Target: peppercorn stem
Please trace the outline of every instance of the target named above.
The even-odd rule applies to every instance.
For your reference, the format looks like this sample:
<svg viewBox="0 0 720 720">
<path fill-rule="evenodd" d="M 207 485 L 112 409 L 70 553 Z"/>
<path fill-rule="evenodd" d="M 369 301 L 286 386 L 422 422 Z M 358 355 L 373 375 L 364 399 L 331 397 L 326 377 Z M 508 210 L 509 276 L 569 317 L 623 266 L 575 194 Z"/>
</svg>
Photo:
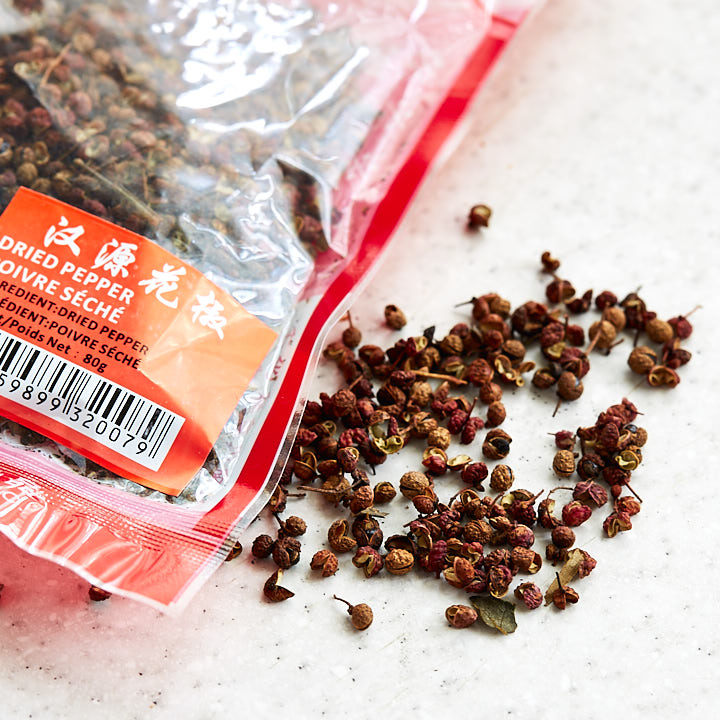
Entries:
<svg viewBox="0 0 720 720">
<path fill-rule="evenodd" d="M 428 515 L 420 519 L 423 521 L 431 521 L 439 518 L 439 517 L 438 513 L 434 515 Z M 408 527 L 409 525 L 421 518 L 415 518 L 415 519 L 404 524 L 403 527 Z"/>
<path fill-rule="evenodd" d="M 440 379 L 459 385 L 466 385 L 467 381 L 449 375 L 436 373 L 420 370 L 415 370 L 414 372 L 416 376 L 433 378 Z"/>
<path fill-rule="evenodd" d="M 585 352 L 587 356 L 588 355 L 590 354 L 596 345 L 600 338 L 601 334 L 600 330 L 598 330 L 595 335 L 592 339 L 588 347 Z"/>
<path fill-rule="evenodd" d="M 643 502 L 642 498 L 637 494 L 629 483 L 624 484 L 632 494 L 637 498 L 639 502 Z"/>
<path fill-rule="evenodd" d="M 348 606 L 348 612 L 350 612 L 351 613 L 354 606 L 346 600 L 337 596 L 338 595 L 333 595 L 333 598 L 344 603 Z"/>
<path fill-rule="evenodd" d="M 554 409 L 553 414 L 552 412 L 552 417 L 556 417 L 555 416 L 560 407 L 562 403 L 562 398 L 559 398 Z"/>
<path fill-rule="evenodd" d="M 69 42 L 62 48 L 58 54 L 48 65 L 41 79 L 39 86 L 41 88 L 45 86 L 53 70 L 63 62 L 65 56 L 72 46 L 72 42 Z"/>
<path fill-rule="evenodd" d="M 158 215 L 133 195 L 129 193 L 120 186 L 110 180 L 104 175 L 100 173 L 79 158 L 75 158 L 74 162 L 88 172 L 94 176 L 97 180 L 106 185 L 121 196 L 137 210 L 142 215 L 147 219 L 157 223 L 159 219 Z"/>
<path fill-rule="evenodd" d="M 348 489 L 337 490 L 329 489 L 317 488 L 310 486 L 299 486 L 298 489 L 308 491 L 324 494 L 331 494 L 336 495 L 340 498 L 347 493 Z"/>
</svg>

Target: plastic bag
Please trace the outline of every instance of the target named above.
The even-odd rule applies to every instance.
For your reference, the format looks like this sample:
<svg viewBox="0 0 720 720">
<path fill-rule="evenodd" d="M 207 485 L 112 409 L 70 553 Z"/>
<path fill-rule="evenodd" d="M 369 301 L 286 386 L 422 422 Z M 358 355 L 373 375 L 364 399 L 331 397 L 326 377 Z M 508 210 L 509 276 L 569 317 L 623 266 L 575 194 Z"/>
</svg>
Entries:
<svg viewBox="0 0 720 720">
<path fill-rule="evenodd" d="M 303 401 L 303 385 L 313 372 L 325 328 L 337 317 L 381 254 L 424 173 L 493 62 L 528 11 L 531 0 L 486 4 L 475 0 L 324 2 L 128 2 L 87 4 L 75 1 L 0 0 L 0 204 L 7 242 L 0 241 L 0 284 L 13 326 L 0 326 L 0 371 L 8 354 L 26 352 L 27 361 L 15 361 L 15 401 L 8 387 L 12 419 L 3 422 L 0 449 L 0 529 L 22 548 L 70 567 L 99 586 L 166 608 L 185 602 L 227 555 L 238 535 L 264 505 L 284 465 Z M 118 422 L 117 440 L 82 438 L 82 411 L 95 410 L 93 431 L 148 405 L 148 422 L 133 424 L 153 440 L 162 418 L 180 434 L 203 413 L 203 382 L 210 388 L 204 405 L 213 405 L 215 386 L 240 388 L 205 452 L 196 435 L 213 435 L 212 422 L 192 435 L 163 435 L 168 458 L 185 447 L 181 465 L 194 453 L 199 469 L 187 484 L 168 493 L 153 477 L 170 461 L 147 460 L 144 470 L 129 456 L 150 443 L 125 440 Z M 201 287 L 187 302 L 187 323 L 168 312 L 147 348 L 135 335 L 103 323 L 106 308 L 81 293 L 110 282 L 137 281 L 135 256 L 149 248 L 143 237 L 158 243 L 169 271 L 134 283 L 128 297 L 151 297 L 170 307 L 179 267 Z M 86 343 L 74 364 L 35 338 L 19 299 L 48 290 L 50 279 L 35 293 L 30 278 L 54 251 L 73 267 L 56 282 L 75 281 L 63 313 L 74 303 L 81 330 L 67 322 L 66 354 L 76 342 Z M 28 391 L 21 370 L 34 371 L 41 360 L 87 382 L 74 431 L 68 413 L 57 429 L 52 408 L 39 415 L 40 386 L 33 386 L 20 411 L 17 394 Z M 259 333 L 236 337 L 259 347 L 246 380 L 226 379 L 228 358 L 210 343 L 194 354 L 191 324 L 204 340 L 218 343 L 237 324 L 214 312 L 220 304 Z M 90 270 L 80 268 L 80 230 L 98 227 L 98 217 L 117 225 L 112 240 L 92 247 Z M 142 390 L 101 379 L 114 363 L 137 364 Z M 49 200 L 45 236 L 40 218 L 46 195 L 92 215 L 69 221 L 58 204 Z M 15 235 L 30 234 L 32 215 L 43 243 L 19 245 Z M 101 353 L 103 326 L 120 341 Z M 147 333 L 149 306 L 143 305 L 135 321 Z M 89 320 L 99 322 L 96 339 L 87 331 Z M 49 314 L 34 330 L 57 322 Z"/>
</svg>

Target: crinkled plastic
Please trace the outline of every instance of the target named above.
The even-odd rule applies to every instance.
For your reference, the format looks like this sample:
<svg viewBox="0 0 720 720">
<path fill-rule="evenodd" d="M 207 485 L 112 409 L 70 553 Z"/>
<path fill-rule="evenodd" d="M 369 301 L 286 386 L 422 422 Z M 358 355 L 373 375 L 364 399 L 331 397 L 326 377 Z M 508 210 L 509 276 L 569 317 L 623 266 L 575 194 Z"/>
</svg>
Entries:
<svg viewBox="0 0 720 720">
<path fill-rule="evenodd" d="M 223 560 L 239 534 L 262 508 L 282 469 L 304 399 L 303 388 L 314 368 L 325 329 L 347 304 L 370 268 L 378 261 L 417 186 L 486 73 L 533 4 L 531 0 L 492 3 L 469 0 L 241 1 L 161 0 L 89 3 L 72 0 L 0 0 L 0 211 L 22 184 L 148 237 L 194 267 L 278 333 L 278 339 L 244 393 L 202 469 L 178 497 L 170 497 L 113 474 L 66 447 L 8 421 L 3 422 L 0 449 L 0 530 L 24 549 L 59 562 L 109 590 L 165 608 L 181 606 Z"/>
</svg>

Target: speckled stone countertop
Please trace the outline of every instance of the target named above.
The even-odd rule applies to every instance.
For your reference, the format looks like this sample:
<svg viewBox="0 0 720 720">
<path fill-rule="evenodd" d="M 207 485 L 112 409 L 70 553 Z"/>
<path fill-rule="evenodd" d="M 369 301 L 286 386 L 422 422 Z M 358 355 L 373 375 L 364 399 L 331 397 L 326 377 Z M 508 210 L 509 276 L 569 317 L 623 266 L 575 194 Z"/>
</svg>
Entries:
<svg viewBox="0 0 720 720">
<path fill-rule="evenodd" d="M 718 269 L 720 265 L 720 83 L 720 15 L 715 2 L 551 0 L 520 33 L 479 97 L 459 146 L 425 183 L 381 267 L 352 308 L 367 341 L 389 344 L 395 336 L 381 325 L 381 309 L 391 301 L 403 307 L 415 332 L 433 324 L 444 330 L 467 317 L 455 304 L 486 291 L 500 291 L 515 304 L 541 297 L 546 280 L 538 271 L 539 254 L 548 248 L 563 261 L 562 272 L 579 289 L 641 290 L 649 306 L 664 318 L 704 306 L 693 315 L 695 332 L 686 345 L 694 355 L 675 391 L 655 391 L 639 386 L 625 365 L 630 340 L 594 362 L 582 399 L 551 416 L 555 398 L 526 387 L 507 395 L 507 429 L 515 439 L 509 459 L 520 485 L 536 491 L 557 484 L 549 469 L 554 448 L 546 432 L 592 424 L 598 412 L 627 395 L 638 405 L 650 438 L 633 484 L 645 502 L 631 532 L 603 539 L 598 516 L 578 530 L 578 543 L 599 561 L 591 576 L 575 583 L 581 602 L 562 613 L 550 608 L 518 612 L 518 631 L 506 637 L 480 627 L 458 632 L 446 626 L 444 609 L 465 596 L 426 575 L 362 577 L 346 560 L 335 577 L 324 580 L 311 576 L 307 561 L 320 546 L 335 512 L 315 496 L 290 507 L 309 522 L 301 563 L 285 576 L 296 597 L 278 606 L 261 601 L 261 587 L 271 568 L 265 562 L 252 563 L 249 552 L 222 567 L 178 618 L 117 597 L 96 605 L 87 602 L 87 584 L 71 572 L 27 555 L 0 537 L 1 716 L 3 720 L 101 717 L 111 719 L 313 718 L 346 715 L 361 718 L 511 717 L 558 718 L 706 717 L 716 705 L 720 677 L 717 585 L 720 530 L 716 484 L 718 473 L 716 332 Z M 354 632 L 334 594 L 374 606 L 375 622 L 365 634 Z M 480 201 L 494 210 L 490 229 L 477 236 L 462 231 L 467 208 Z M 418 466 L 410 452 L 393 457 L 378 470 L 378 478 L 394 479 Z M 411 516 L 402 498 L 394 500 L 388 533 Z M 314 391 L 337 382 L 336 369 L 321 363 Z M 246 546 L 270 523 L 262 518 L 243 539 Z M 543 567 L 540 584 L 548 583 L 553 568 Z M 440 479 L 437 487 L 454 488 L 456 479 Z"/>
</svg>

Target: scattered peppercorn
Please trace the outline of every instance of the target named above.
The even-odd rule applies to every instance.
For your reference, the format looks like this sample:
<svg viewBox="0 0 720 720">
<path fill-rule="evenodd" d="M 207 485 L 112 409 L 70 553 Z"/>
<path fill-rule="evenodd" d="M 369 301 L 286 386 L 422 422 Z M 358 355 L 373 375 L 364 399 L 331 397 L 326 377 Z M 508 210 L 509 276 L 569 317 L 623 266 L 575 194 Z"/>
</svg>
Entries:
<svg viewBox="0 0 720 720">
<path fill-rule="evenodd" d="M 467 228 L 471 230 L 477 230 L 488 227 L 490 218 L 492 214 L 491 208 L 483 204 L 479 204 L 471 207 L 467 220 Z"/>
<path fill-rule="evenodd" d="M 98 602 L 104 601 L 110 598 L 112 594 L 108 591 L 94 585 L 91 585 L 88 591 L 89 599 L 93 601 Z M 2 586 L 0 586 L 0 591 L 2 590 Z"/>
<path fill-rule="evenodd" d="M 348 606 L 348 613 L 350 616 L 353 627 L 361 631 L 365 630 L 373 623 L 373 612 L 369 605 L 363 603 L 356 605 L 352 605 L 347 601 L 334 595 L 333 598 L 344 603 Z"/>
<path fill-rule="evenodd" d="M 465 629 L 475 623 L 478 617 L 477 611 L 473 608 L 463 605 L 452 605 L 446 609 L 445 616 L 449 624 L 453 627 L 459 629 Z"/>
<path fill-rule="evenodd" d="M 388 305 L 385 307 L 384 314 L 386 323 L 391 329 L 400 330 L 405 326 L 407 322 L 405 315 L 396 305 Z"/>
<path fill-rule="evenodd" d="M 316 570 L 320 570 L 322 577 L 328 577 L 335 574 L 338 569 L 338 560 L 336 555 L 332 552 L 328 550 L 319 550 L 312 558 L 310 564 L 311 569 Z"/>
<path fill-rule="evenodd" d="M 505 597 L 516 573 L 537 574 L 544 561 L 533 547 L 538 532 L 548 534 L 544 557 L 553 565 L 571 562 L 581 578 L 592 572 L 596 561 L 575 546 L 575 530 L 611 499 L 615 506 L 602 525 L 609 537 L 631 528 L 630 518 L 642 508 L 640 498 L 623 494 L 633 471 L 640 465 L 647 433 L 635 424 L 638 411 L 626 398 L 599 414 L 595 425 L 552 433 L 556 450 L 552 465 L 556 475 L 566 481 L 578 473 L 575 487 L 556 487 L 535 507 L 540 494 L 515 488 L 512 468 L 498 463 L 490 472 L 485 463 L 473 459 L 472 449 L 460 455 L 450 453 L 452 443 L 471 444 L 478 429 L 488 426 L 480 451 L 489 462 L 506 458 L 513 438 L 499 427 L 508 414 L 502 399 L 504 385 L 520 387 L 535 364 L 525 359 L 531 344 L 538 340 L 545 364 L 532 376 L 535 388 L 554 387 L 560 400 L 578 400 L 590 368 L 589 353 L 596 348 L 610 350 L 625 329 L 647 333 L 651 341 L 663 344 L 659 352 L 642 345 L 633 349 L 629 365 L 645 374 L 650 385 L 678 384 L 676 369 L 689 360 L 675 327 L 686 328 L 677 318 L 663 325 L 633 292 L 621 302 L 607 290 L 594 300 L 603 317 L 590 327 L 590 345 L 583 349 L 585 329 L 569 322 L 567 312 L 582 313 L 591 310 L 593 291 L 577 296 L 571 282 L 554 276 L 545 293 L 556 309 L 531 301 L 513 311 L 509 303 L 494 292 L 472 298 L 472 317 L 437 337 L 433 327 L 418 336 L 399 339 L 389 349 L 367 344 L 360 347 L 345 329 L 342 342 L 331 343 L 323 354 L 340 369 L 348 386 L 307 405 L 293 451 L 292 471 L 304 484 L 321 477 L 322 486 L 302 485 L 300 489 L 316 493 L 351 516 L 334 521 L 328 533 L 329 549 L 315 553 L 310 566 L 327 577 L 338 570 L 338 553 L 353 551 L 352 562 L 371 578 L 385 568 L 390 575 L 405 575 L 415 568 L 443 579 L 447 585 L 474 594 Z M 371 488 L 366 472 L 417 438 L 426 444 L 421 462 L 425 472 L 409 470 L 393 483 L 384 479 Z M 397 487 L 417 515 L 406 525 L 407 533 L 389 536 L 381 555 L 383 513 L 375 507 L 394 498 Z M 281 567 L 289 567 L 300 550 L 286 545 L 301 522 L 293 516 L 281 522 L 277 541 L 267 536 L 256 550 L 270 552 Z M 534 583 L 520 583 L 514 596 L 531 609 L 539 606 L 542 595 Z M 550 600 L 562 608 L 577 601 L 577 592 L 560 584 Z M 467 613 L 459 604 L 449 608 L 448 623 L 464 625 Z M 557 518 L 552 492 L 571 490 L 572 494 Z M 442 491 L 453 475 L 464 485 L 445 503 Z M 548 254 L 543 259 L 543 267 L 554 274 L 560 263 Z M 482 496 L 483 483 L 489 476 L 495 497 Z M 487 405 L 485 421 L 474 412 L 479 402 Z M 287 502 L 286 490 L 274 502 L 281 505 Z M 397 307 L 389 306 L 391 318 Z"/>
</svg>

